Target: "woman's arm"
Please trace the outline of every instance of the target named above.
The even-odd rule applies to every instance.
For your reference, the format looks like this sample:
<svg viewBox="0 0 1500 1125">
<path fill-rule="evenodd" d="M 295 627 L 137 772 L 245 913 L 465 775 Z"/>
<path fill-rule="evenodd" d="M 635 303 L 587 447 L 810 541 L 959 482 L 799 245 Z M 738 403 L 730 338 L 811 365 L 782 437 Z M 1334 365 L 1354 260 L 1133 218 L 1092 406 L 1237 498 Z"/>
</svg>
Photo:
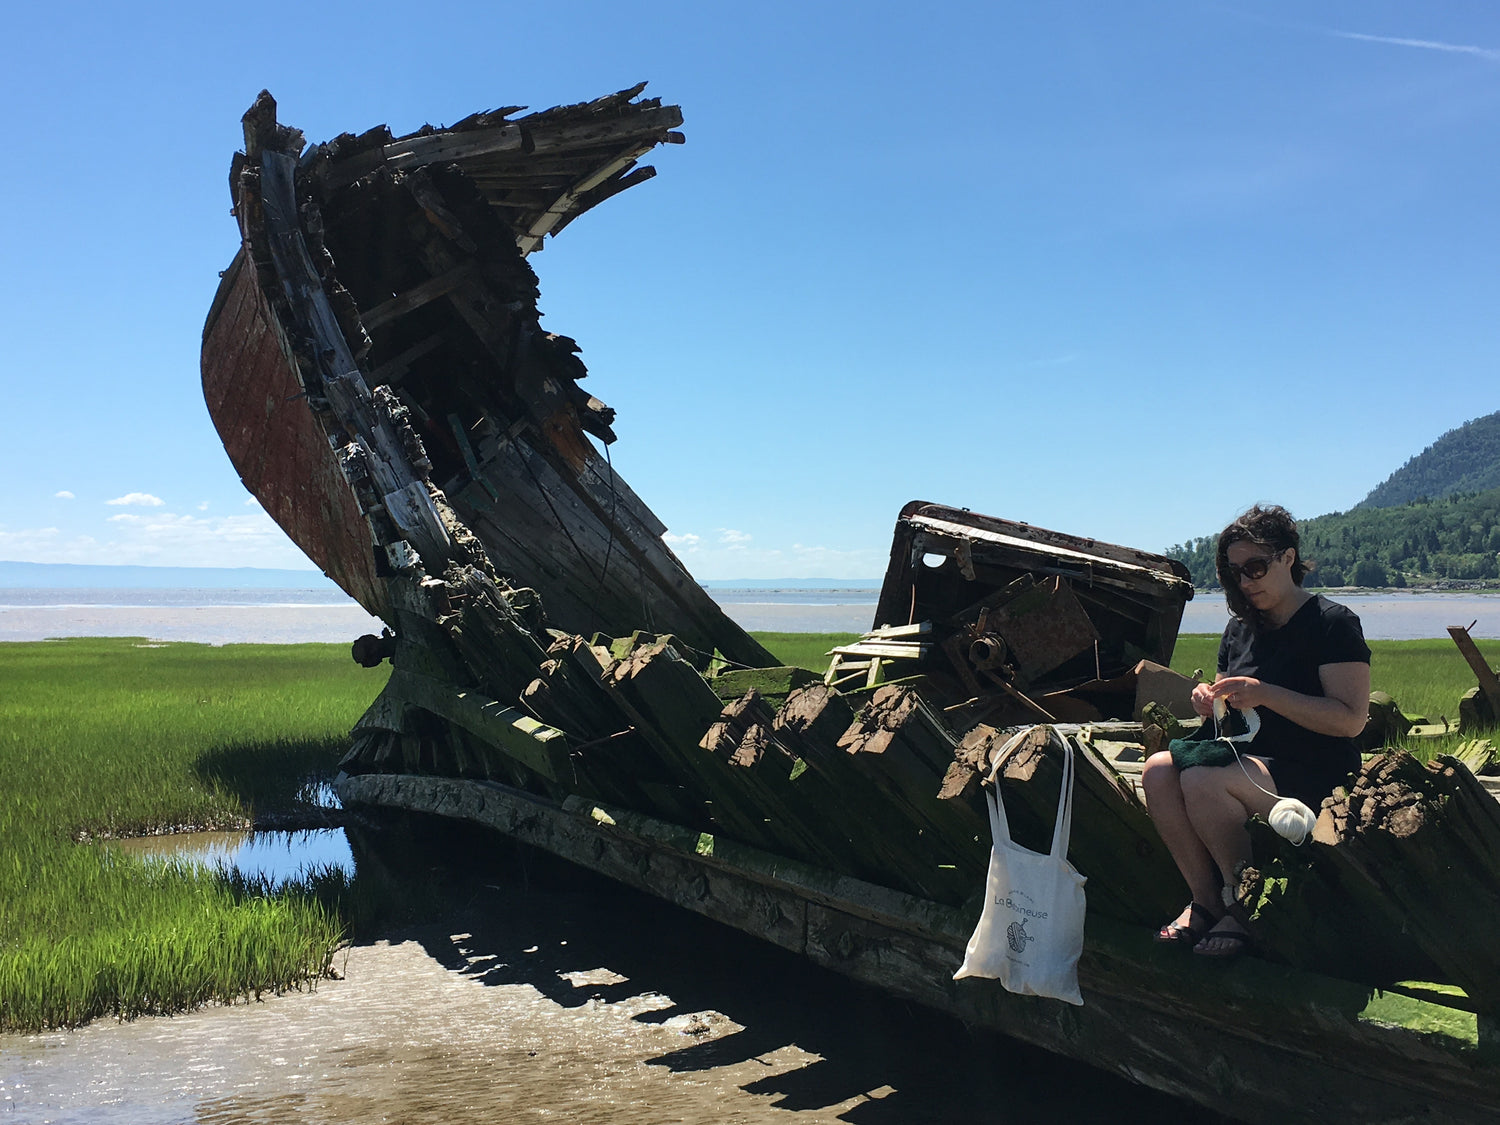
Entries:
<svg viewBox="0 0 1500 1125">
<path fill-rule="evenodd" d="M 1207 688 L 1208 698 L 1223 698 L 1234 707 L 1264 706 L 1302 727 L 1317 733 L 1343 737 L 1355 737 L 1363 731 L 1369 715 L 1370 665 L 1360 662 L 1321 665 L 1318 670 L 1324 697 L 1307 696 L 1251 677 L 1231 676 L 1221 678 Z"/>
</svg>

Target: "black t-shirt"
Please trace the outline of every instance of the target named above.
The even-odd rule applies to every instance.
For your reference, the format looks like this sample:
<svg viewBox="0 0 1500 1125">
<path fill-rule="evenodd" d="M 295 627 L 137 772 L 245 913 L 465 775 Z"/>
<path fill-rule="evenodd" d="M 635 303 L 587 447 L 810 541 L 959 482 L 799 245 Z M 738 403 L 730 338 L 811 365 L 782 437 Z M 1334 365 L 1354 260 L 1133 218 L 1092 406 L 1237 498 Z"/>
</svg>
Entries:
<svg viewBox="0 0 1500 1125">
<path fill-rule="evenodd" d="M 1225 676 L 1248 676 L 1312 697 L 1325 696 L 1317 670 L 1324 664 L 1369 663 L 1371 656 L 1358 616 L 1349 609 L 1315 594 L 1280 628 L 1257 633 L 1245 622 L 1232 618 L 1224 632 L 1218 656 L 1218 672 Z M 1250 747 L 1250 753 L 1318 770 L 1335 769 L 1342 773 L 1358 768 L 1360 755 L 1352 739 L 1312 732 L 1264 706 L 1257 708 L 1263 725 Z"/>
</svg>

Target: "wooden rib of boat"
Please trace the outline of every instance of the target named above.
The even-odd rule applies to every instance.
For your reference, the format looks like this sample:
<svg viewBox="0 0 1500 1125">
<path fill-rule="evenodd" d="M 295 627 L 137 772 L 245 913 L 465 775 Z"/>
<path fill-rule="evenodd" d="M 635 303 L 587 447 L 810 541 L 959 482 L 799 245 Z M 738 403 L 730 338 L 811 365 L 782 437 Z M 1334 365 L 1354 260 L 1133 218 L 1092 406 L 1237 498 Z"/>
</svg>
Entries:
<svg viewBox="0 0 1500 1125">
<path fill-rule="evenodd" d="M 345 801 L 380 813 L 459 819 L 508 834 L 894 992 L 1246 1120 L 1491 1121 L 1500 1115 L 1499 972 L 1484 923 L 1500 908 L 1500 809 L 1461 763 L 1380 754 L 1323 808 L 1314 843 L 1298 851 L 1257 827 L 1257 862 L 1233 889 L 1254 917 L 1263 955 L 1220 966 L 1152 942 L 1151 929 L 1181 908 L 1182 887 L 1133 784 L 1130 765 L 1174 731 L 1168 664 L 1190 585 L 1182 566 L 1162 557 L 925 502 L 903 508 L 871 631 L 833 654 L 826 676 L 781 666 L 716 606 L 662 541 L 663 526 L 597 450 L 614 439 L 614 412 L 578 386 L 586 372 L 573 341 L 541 330 L 530 254 L 584 211 L 652 174 L 637 162 L 656 145 L 679 140 L 680 111 L 632 91 L 522 117 L 504 109 L 398 138 L 381 128 L 308 147 L 264 93 L 245 117 L 245 143 L 230 176 L 243 247 L 224 275 L 205 327 L 202 371 L 209 411 L 246 486 L 318 565 L 389 628 L 355 644 L 356 659 L 394 664 L 387 687 L 357 726 L 338 787 Z M 1071 859 L 1090 880 L 1082 1008 L 1007 993 L 992 981 L 951 979 L 977 915 L 989 849 L 978 778 L 995 764 L 1017 839 L 1039 844 L 1055 804 L 1063 739 L 1080 761 Z"/>
</svg>

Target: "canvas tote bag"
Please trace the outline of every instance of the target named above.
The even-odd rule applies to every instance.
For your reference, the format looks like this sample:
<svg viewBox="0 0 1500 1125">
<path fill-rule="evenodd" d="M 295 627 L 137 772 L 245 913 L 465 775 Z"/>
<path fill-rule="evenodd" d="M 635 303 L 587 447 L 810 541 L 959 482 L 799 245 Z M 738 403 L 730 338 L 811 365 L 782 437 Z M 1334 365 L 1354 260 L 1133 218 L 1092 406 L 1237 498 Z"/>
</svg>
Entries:
<svg viewBox="0 0 1500 1125">
<path fill-rule="evenodd" d="M 1006 750 L 1028 732 L 1022 732 L 997 755 L 985 793 L 993 835 L 985 902 L 980 920 L 966 948 L 965 959 L 953 979 L 971 976 L 998 978 L 1004 988 L 1013 993 L 1051 997 L 1076 1005 L 1083 1004 L 1077 980 L 1077 965 L 1083 946 L 1085 907 L 1084 878 L 1067 861 L 1071 822 L 1074 770 L 1073 749 L 1069 740 L 1052 734 L 1063 746 L 1063 776 L 1050 854 L 1035 853 L 1012 842 L 996 775 Z"/>
</svg>

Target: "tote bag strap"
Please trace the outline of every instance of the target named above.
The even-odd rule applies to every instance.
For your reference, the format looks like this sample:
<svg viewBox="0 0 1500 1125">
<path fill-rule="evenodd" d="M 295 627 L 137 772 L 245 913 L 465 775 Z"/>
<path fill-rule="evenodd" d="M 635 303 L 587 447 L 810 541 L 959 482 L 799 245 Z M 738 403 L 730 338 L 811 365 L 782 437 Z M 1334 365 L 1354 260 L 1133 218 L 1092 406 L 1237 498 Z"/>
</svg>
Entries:
<svg viewBox="0 0 1500 1125">
<path fill-rule="evenodd" d="M 1055 859 L 1066 860 L 1071 832 L 1072 810 L 1072 800 L 1076 767 L 1071 740 L 1054 732 L 1053 736 L 1061 743 L 1063 750 L 1063 769 L 1058 808 L 1050 855 Z"/>
<path fill-rule="evenodd" d="M 1000 796 L 997 776 L 1000 765 L 1006 758 L 1008 753 L 1035 728 L 1027 728 L 1012 736 L 993 756 L 991 766 L 987 776 L 987 786 L 984 791 L 992 832 L 992 838 L 996 844 L 1012 843 L 1003 802 Z"/>
<path fill-rule="evenodd" d="M 1065 860 L 1070 842 L 1075 768 L 1073 748 L 1070 740 L 1051 731 L 1051 737 L 1057 739 L 1063 750 L 1063 764 L 1058 807 L 1050 855 Z M 1034 728 L 1029 728 L 1015 735 L 995 754 L 987 777 L 989 785 L 985 793 L 994 842 L 1011 842 L 1007 818 L 996 779 L 999 767 L 1011 749 Z"/>
</svg>

